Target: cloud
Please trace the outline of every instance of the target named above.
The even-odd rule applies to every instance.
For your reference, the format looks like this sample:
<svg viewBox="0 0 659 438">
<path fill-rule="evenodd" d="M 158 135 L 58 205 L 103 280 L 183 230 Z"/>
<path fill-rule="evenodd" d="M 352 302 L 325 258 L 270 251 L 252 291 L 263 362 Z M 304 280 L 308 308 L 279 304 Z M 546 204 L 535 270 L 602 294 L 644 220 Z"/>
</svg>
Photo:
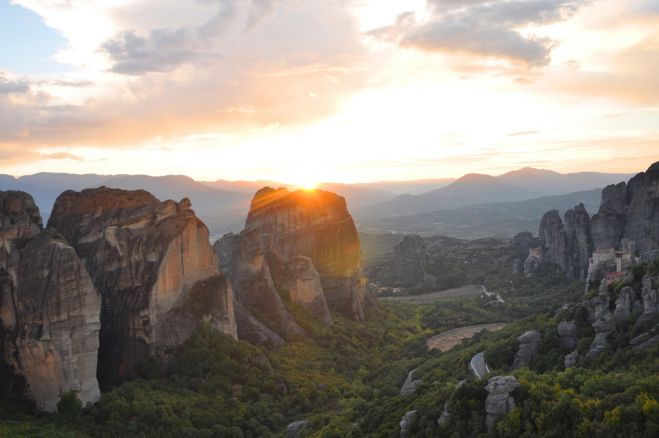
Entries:
<svg viewBox="0 0 659 438">
<path fill-rule="evenodd" d="M 89 19 L 93 22 L 112 22 L 116 31 L 80 57 L 104 55 L 105 64 L 90 64 L 72 74 L 49 78 L 35 78 L 21 84 L 0 79 L 2 89 L 24 92 L 20 99 L 8 98 L 5 92 L 0 94 L 0 142 L 44 147 L 54 145 L 133 147 L 156 138 L 173 138 L 195 133 L 257 129 L 273 124 L 286 126 L 305 123 L 331 114 L 345 97 L 361 87 L 368 79 L 369 56 L 365 52 L 355 20 L 342 2 L 258 0 L 195 0 L 158 2 L 156 11 L 152 0 L 140 0 L 110 11 L 103 9 L 93 12 L 103 16 Z M 44 13 L 46 22 L 66 24 L 68 35 L 85 35 L 70 28 L 80 7 L 88 12 L 92 7 L 81 1 L 47 9 L 41 2 L 26 3 Z M 75 39 L 70 45 L 85 46 Z M 192 12 L 181 15 L 182 8 Z"/>
<path fill-rule="evenodd" d="M 20 94 L 27 93 L 30 89 L 28 81 L 17 79 L 8 78 L 7 74 L 0 71 L 0 96 L 4 95 L 15 94 Z"/>
<path fill-rule="evenodd" d="M 530 26 L 540 26 L 564 20 L 574 14 L 586 0 L 499 0 L 495 1 L 481 0 L 427 0 L 427 18 L 421 19 L 410 13 L 406 13 L 400 16 L 394 25 L 373 31 L 371 35 L 384 38 L 406 47 L 412 47 L 430 51 L 464 54 L 480 57 L 504 60 L 528 68 L 544 66 L 550 63 L 551 51 L 556 42 L 546 37 L 538 36 L 527 30 Z"/>
<path fill-rule="evenodd" d="M 240 21 L 244 22 L 242 29 L 247 32 L 274 11 L 277 0 L 206 0 L 205 3 L 215 4 L 217 11 L 211 18 L 197 26 L 184 26 L 176 28 L 158 28 L 150 30 L 146 36 L 142 36 L 133 29 L 123 31 L 102 45 L 102 49 L 110 56 L 112 63 L 111 72 L 133 75 L 138 75 L 150 72 L 165 72 L 170 71 L 186 63 L 220 57 L 222 52 L 217 50 L 216 43 Z"/>
</svg>

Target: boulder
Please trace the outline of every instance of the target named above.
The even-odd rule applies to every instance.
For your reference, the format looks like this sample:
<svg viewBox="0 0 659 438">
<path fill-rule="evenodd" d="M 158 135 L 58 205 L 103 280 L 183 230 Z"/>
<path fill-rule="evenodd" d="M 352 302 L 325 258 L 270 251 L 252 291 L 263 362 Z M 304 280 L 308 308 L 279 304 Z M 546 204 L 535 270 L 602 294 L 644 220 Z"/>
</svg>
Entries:
<svg viewBox="0 0 659 438">
<path fill-rule="evenodd" d="M 532 330 L 526 332 L 517 338 L 520 344 L 514 360 L 514 370 L 528 365 L 537 353 L 538 348 L 541 338 L 540 332 L 536 330 Z"/>
<path fill-rule="evenodd" d="M 408 396 L 414 394 L 422 383 L 422 379 L 414 379 L 414 374 L 415 376 L 416 369 L 409 372 L 401 388 L 400 393 L 401 396 Z"/>
<path fill-rule="evenodd" d="M 294 438 L 299 437 L 301 433 L 307 429 L 310 424 L 310 421 L 304 420 L 300 420 L 289 424 L 287 427 L 285 436 L 288 438 Z"/>
<path fill-rule="evenodd" d="M 575 349 L 577 345 L 577 327 L 575 321 L 561 321 L 557 326 L 557 332 L 559 337 L 560 343 L 561 348 L 568 351 L 571 351 Z"/>
<path fill-rule="evenodd" d="M 236 326 L 233 307 L 233 293 L 225 277 L 218 271 L 218 260 L 208 240 L 208 230 L 191 209 L 189 200 L 184 199 L 179 203 L 170 200 L 162 202 L 144 190 L 129 191 L 103 187 L 79 192 L 66 191 L 57 198 L 48 224 L 64 235 L 82 259 L 102 299 L 100 342 L 98 357 L 98 376 L 101 383 L 107 387 L 135 375 L 136 366 L 154 356 L 166 357 L 167 349 L 183 344 L 206 320 L 210 326 L 236 338 Z"/>
<path fill-rule="evenodd" d="M 496 376 L 489 379 L 488 383 L 485 388 L 488 393 L 485 404 L 485 410 L 487 415 L 486 420 L 486 424 L 488 431 L 493 427 L 497 420 L 504 416 L 516 406 L 513 398 L 510 394 L 518 385 L 517 379 L 513 376 Z"/>
<path fill-rule="evenodd" d="M 601 315 L 592 325 L 596 333 L 594 338 L 586 355 L 587 360 L 588 359 L 595 357 L 601 353 L 607 344 L 607 340 L 610 334 L 615 331 L 615 321 L 610 311 L 607 311 Z"/>
<path fill-rule="evenodd" d="M 615 309 L 613 315 L 615 322 L 621 322 L 626 321 L 630 316 L 633 310 L 634 303 L 635 299 L 635 292 L 631 287 L 627 286 L 622 288 L 620 292 L 618 297 L 615 302 Z"/>
<path fill-rule="evenodd" d="M 577 362 L 579 355 L 577 350 L 575 350 L 570 353 L 564 357 L 564 363 L 565 369 L 571 368 L 575 366 Z"/>
<path fill-rule="evenodd" d="M 405 413 L 401 420 L 399 424 L 400 428 L 400 434 L 401 438 L 405 438 L 413 436 L 413 428 L 415 427 L 418 420 L 418 415 L 416 410 L 412 410 L 414 411 L 409 411 Z"/>
</svg>

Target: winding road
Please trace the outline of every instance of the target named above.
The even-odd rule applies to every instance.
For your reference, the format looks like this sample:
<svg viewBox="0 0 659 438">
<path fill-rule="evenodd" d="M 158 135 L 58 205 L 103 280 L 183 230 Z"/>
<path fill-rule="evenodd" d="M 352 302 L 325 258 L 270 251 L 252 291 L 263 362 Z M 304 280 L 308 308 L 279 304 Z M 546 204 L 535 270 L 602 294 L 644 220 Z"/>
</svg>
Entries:
<svg viewBox="0 0 659 438">
<path fill-rule="evenodd" d="M 472 357 L 470 364 L 470 368 L 473 373 L 477 379 L 480 379 L 491 371 L 485 361 L 484 352 L 480 352 Z"/>
</svg>

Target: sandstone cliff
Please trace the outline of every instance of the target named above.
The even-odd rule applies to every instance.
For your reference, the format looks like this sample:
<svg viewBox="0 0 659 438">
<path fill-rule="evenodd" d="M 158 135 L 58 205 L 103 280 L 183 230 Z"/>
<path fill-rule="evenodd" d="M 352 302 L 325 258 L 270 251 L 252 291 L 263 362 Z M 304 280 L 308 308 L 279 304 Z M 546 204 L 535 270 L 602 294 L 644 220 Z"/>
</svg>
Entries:
<svg viewBox="0 0 659 438">
<path fill-rule="evenodd" d="M 565 212 L 564 223 L 557 210 L 548 211 L 542 218 L 539 231 L 540 240 L 544 247 L 544 259 L 559 266 L 569 280 L 577 279 L 582 281 L 586 279 L 588 271 L 589 259 L 593 249 L 591 234 L 591 223 L 590 218 L 583 204 L 581 204 Z"/>
<path fill-rule="evenodd" d="M 353 220 L 347 210 L 344 199 L 332 193 L 318 190 L 290 192 L 285 189 L 264 188 L 257 192 L 252 202 L 245 229 L 238 235 L 228 234 L 215 243 L 214 247 L 220 259 L 220 267 L 231 279 L 238 300 L 252 318 L 241 318 L 251 323 L 249 327 L 238 325 L 239 337 L 255 342 L 266 340 L 278 342 L 273 332 L 285 337 L 305 334 L 292 315 L 291 305 L 299 305 L 325 325 L 333 324 L 330 309 L 352 319 L 361 320 L 364 316 L 365 289 L 361 271 L 360 243 Z M 271 330 L 255 326 L 255 320 Z"/>
<path fill-rule="evenodd" d="M 128 191 L 101 187 L 80 192 L 66 191 L 57 198 L 48 226 L 56 229 L 66 237 L 83 261 L 102 298 L 100 345 L 98 355 L 98 378 L 103 385 L 111 385 L 134 375 L 136 365 L 153 356 L 164 354 L 168 348 L 181 345 L 205 320 L 215 328 L 235 337 L 236 329 L 233 307 L 233 294 L 229 284 L 219 271 L 217 258 L 208 240 L 208 230 L 191 209 L 189 200 L 161 202 L 146 191 Z"/>
<path fill-rule="evenodd" d="M 392 259 L 371 273 L 379 279 L 380 286 L 395 287 L 410 287 L 433 283 L 435 279 L 426 270 L 430 257 L 426 246 L 422 238 L 417 235 L 405 235 L 401 241 L 394 246 Z"/>
<path fill-rule="evenodd" d="M 649 258 L 656 254 L 659 249 L 659 161 L 649 167 L 647 171 L 637 174 L 627 184 L 623 183 L 605 188 L 602 193 L 602 202 L 598 213 L 593 216 L 592 232 L 595 248 L 601 249 L 614 248 L 626 251 L 643 258 Z"/>
<path fill-rule="evenodd" d="M 73 248 L 53 230 L 41 230 L 41 218 L 32 198 L 23 192 L 0 192 L 0 363 L 0 390 L 4 398 L 30 398 L 43 410 L 53 412 L 63 392 L 74 391 L 83 403 L 94 402 L 101 396 L 96 376 L 100 320 L 100 298 L 88 274 Z"/>
</svg>

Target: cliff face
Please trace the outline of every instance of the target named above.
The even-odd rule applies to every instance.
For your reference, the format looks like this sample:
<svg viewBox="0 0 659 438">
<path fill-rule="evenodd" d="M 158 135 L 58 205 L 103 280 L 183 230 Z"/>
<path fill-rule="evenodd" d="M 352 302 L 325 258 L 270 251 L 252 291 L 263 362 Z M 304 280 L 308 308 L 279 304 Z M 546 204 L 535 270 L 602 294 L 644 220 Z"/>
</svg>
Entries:
<svg viewBox="0 0 659 438">
<path fill-rule="evenodd" d="M 66 237 L 83 261 L 102 297 L 102 304 L 98 375 L 102 384 L 111 385 L 133 375 L 137 364 L 183 342 L 206 320 L 215 328 L 235 337 L 236 328 L 233 310 L 233 294 L 227 281 L 219 272 L 217 258 L 208 240 L 208 230 L 190 208 L 189 200 L 161 202 L 146 191 L 127 191 L 102 187 L 78 192 L 66 191 L 57 198 L 48 226 L 56 229 Z"/>
<path fill-rule="evenodd" d="M 55 411 L 62 392 L 75 391 L 82 403 L 95 402 L 100 396 L 96 375 L 100 320 L 100 298 L 88 274 L 73 248 L 53 230 L 41 231 L 41 219 L 31 197 L 23 192 L 0 192 L 0 344 L 0 390 L 5 398 L 21 398 L 26 396 L 34 400 L 39 408 L 48 411 Z"/>
<path fill-rule="evenodd" d="M 591 223 L 590 218 L 583 204 L 569 210 L 565 214 L 565 223 L 561 218 L 557 210 L 552 210 L 546 213 L 542 218 L 539 232 L 540 240 L 545 248 L 545 260 L 554 263 L 559 266 L 569 280 L 578 279 L 584 281 L 588 271 L 589 259 L 593 249 L 591 234 Z"/>
<path fill-rule="evenodd" d="M 258 231 L 262 248 L 267 248 L 287 260 L 296 255 L 309 257 L 320 275 L 325 297 L 330 308 L 352 319 L 361 320 L 364 316 L 363 306 L 365 297 L 365 290 L 361 275 L 361 252 L 359 238 L 353 221 L 347 209 L 345 199 L 333 193 L 320 190 L 290 192 L 285 189 L 264 188 L 257 192 L 252 202 L 245 229 Z"/>
<path fill-rule="evenodd" d="M 239 337 L 254 342 L 281 342 L 281 336 L 304 335 L 304 331 L 296 322 L 289 309 L 289 303 L 301 306 L 326 325 L 333 324 L 330 309 L 356 320 L 363 320 L 365 292 L 361 271 L 359 238 L 344 199 L 330 192 L 318 191 L 310 192 L 265 188 L 256 193 L 244 229 L 239 235 L 227 234 L 214 245 L 220 260 L 221 269 L 231 277 L 237 298 L 246 313 L 239 320 L 238 329 Z"/>
<path fill-rule="evenodd" d="M 426 268 L 429 262 L 429 254 L 423 239 L 417 235 L 406 235 L 394 248 L 394 253 L 391 261 L 374 272 L 382 286 L 403 287 L 410 287 L 426 283 L 433 283 L 434 277 L 427 272 Z"/>
<path fill-rule="evenodd" d="M 623 183 L 613 186 L 609 186 L 603 190 L 601 206 L 598 213 L 592 217 L 592 234 L 595 248 L 600 249 L 614 248 L 627 251 L 637 256 L 644 257 L 650 256 L 659 249 L 659 161 L 650 166 L 647 171 L 637 174 L 627 184 Z"/>
</svg>

